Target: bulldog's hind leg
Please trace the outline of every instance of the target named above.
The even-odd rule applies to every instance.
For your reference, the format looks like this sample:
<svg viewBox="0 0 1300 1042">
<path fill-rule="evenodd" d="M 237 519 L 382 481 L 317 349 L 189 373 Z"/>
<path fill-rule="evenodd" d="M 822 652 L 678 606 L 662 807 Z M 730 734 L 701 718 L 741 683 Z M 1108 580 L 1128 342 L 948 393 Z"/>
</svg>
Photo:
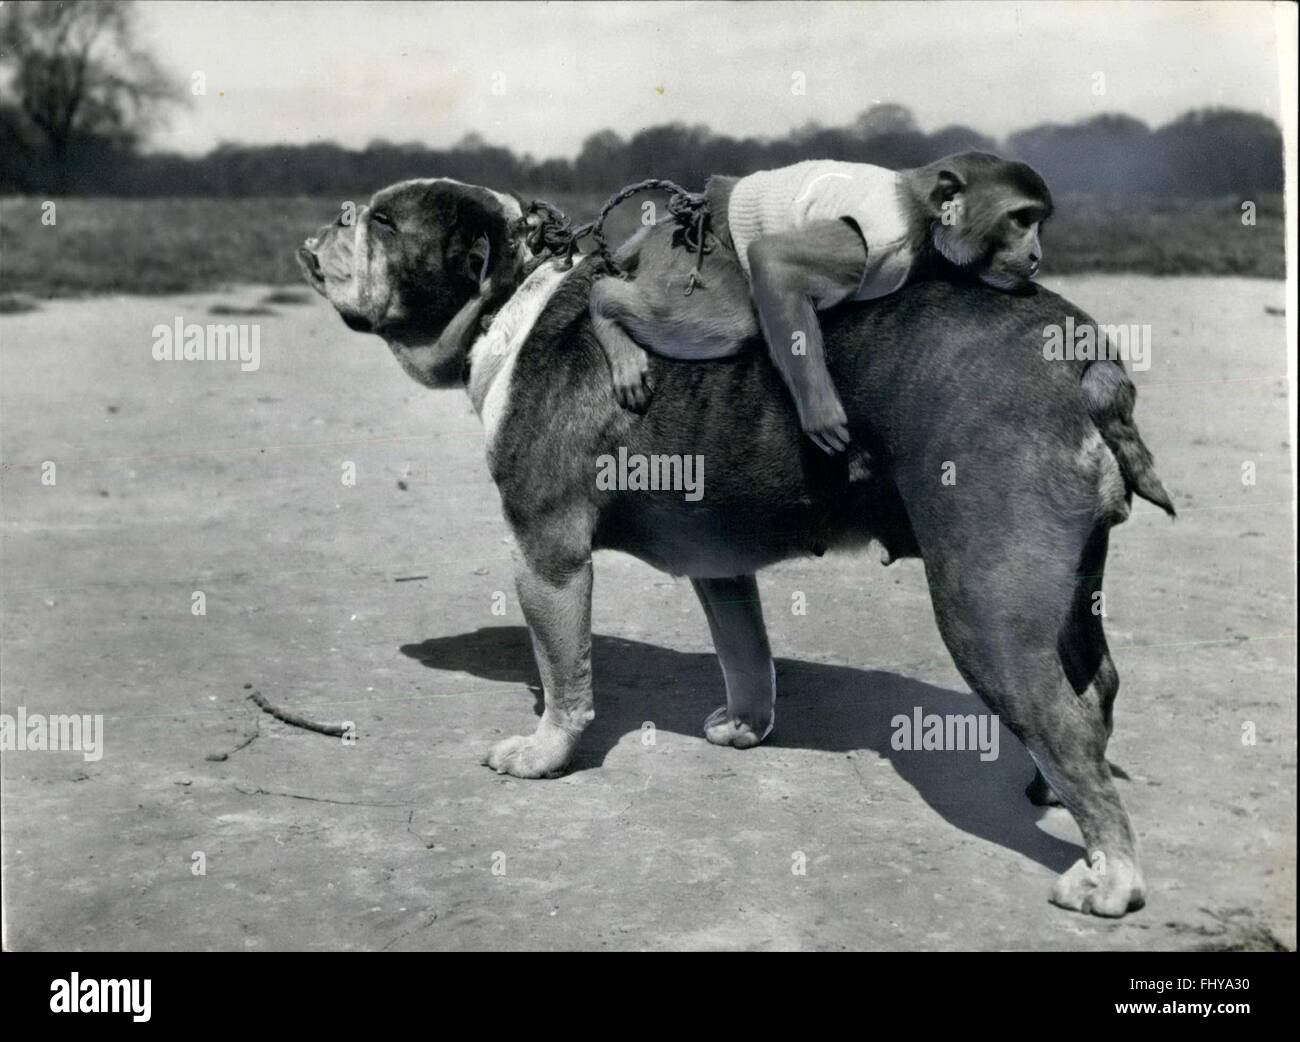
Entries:
<svg viewBox="0 0 1300 1042">
<path fill-rule="evenodd" d="M 721 666 L 726 690 L 727 704 L 714 711 L 705 722 L 705 736 L 714 744 L 749 748 L 762 742 L 772 731 L 775 721 L 775 673 L 761 609 L 758 587 L 753 574 L 731 578 L 691 579 L 704 610 Z"/>
<path fill-rule="evenodd" d="M 1115 918 L 1144 907 L 1146 899 L 1145 882 L 1138 858 L 1136 839 L 1104 753 L 1110 733 L 1109 705 L 1118 689 L 1118 678 L 1108 655 L 1102 659 L 1093 678 L 1079 691 L 1068 677 L 1058 688 L 1058 701 L 1063 711 L 1059 720 L 1025 741 L 1045 782 L 1074 817 L 1084 837 L 1086 856 L 1059 877 L 1050 896 L 1053 903 L 1066 909 Z"/>
<path fill-rule="evenodd" d="M 1026 746 L 1046 782 L 1075 819 L 1083 836 L 1086 856 L 1057 880 L 1050 900 L 1063 908 L 1116 918 L 1145 905 L 1145 883 L 1139 865 L 1135 835 L 1105 757 L 1109 731 L 1110 704 L 1117 682 L 1108 656 L 1080 655 L 1073 640 L 1083 622 L 1079 616 L 1088 582 L 1071 566 L 1051 575 L 1037 561 L 1033 571 L 974 579 L 968 563 L 958 582 L 956 563 L 926 558 L 939 626 L 957 665 L 974 690 Z M 999 590 L 1020 590 L 1016 603 L 1005 603 Z M 1009 551 L 987 559 L 1008 561 Z M 967 545 L 967 556 L 979 552 Z"/>
<path fill-rule="evenodd" d="M 1100 529 L 1081 564 L 1070 619 L 1059 643 L 1066 674 L 1074 688 L 1084 690 L 1087 697 L 1094 701 L 1100 710 L 1108 736 L 1113 733 L 1113 709 L 1119 686 L 1118 673 L 1110 656 L 1100 614 L 1094 610 L 1101 591 L 1108 536 L 1105 530 Z M 1030 802 L 1039 806 L 1061 806 L 1061 800 L 1052 789 L 1041 769 L 1035 768 L 1034 776 L 1026 790 Z"/>
<path fill-rule="evenodd" d="M 490 750 L 484 762 L 498 772 L 522 778 L 551 777 L 561 772 L 568 763 L 583 730 L 594 717 L 591 665 L 591 605 L 592 567 L 589 552 L 581 560 L 560 564 L 553 559 L 542 561 L 521 551 L 516 562 L 516 587 L 529 629 L 544 691 L 545 709 L 534 734 L 503 739 Z"/>
</svg>

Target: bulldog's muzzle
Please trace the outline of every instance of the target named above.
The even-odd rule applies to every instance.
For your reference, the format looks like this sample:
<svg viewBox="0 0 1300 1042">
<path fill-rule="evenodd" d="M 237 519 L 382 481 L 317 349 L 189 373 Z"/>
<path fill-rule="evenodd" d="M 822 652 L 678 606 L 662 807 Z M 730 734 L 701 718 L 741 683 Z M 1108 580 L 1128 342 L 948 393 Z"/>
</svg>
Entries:
<svg viewBox="0 0 1300 1042">
<path fill-rule="evenodd" d="M 323 291 L 325 281 L 319 258 L 315 251 L 318 242 L 317 238 L 308 238 L 296 251 L 296 258 L 301 271 L 310 284 L 319 291 Z"/>
<path fill-rule="evenodd" d="M 320 228 L 315 235 L 308 237 L 296 251 L 295 258 L 306 282 L 334 305 L 349 328 L 358 332 L 372 332 L 375 328 L 375 316 L 368 312 L 369 286 L 362 281 L 368 273 L 355 271 L 355 255 L 354 236 L 337 223 Z"/>
</svg>

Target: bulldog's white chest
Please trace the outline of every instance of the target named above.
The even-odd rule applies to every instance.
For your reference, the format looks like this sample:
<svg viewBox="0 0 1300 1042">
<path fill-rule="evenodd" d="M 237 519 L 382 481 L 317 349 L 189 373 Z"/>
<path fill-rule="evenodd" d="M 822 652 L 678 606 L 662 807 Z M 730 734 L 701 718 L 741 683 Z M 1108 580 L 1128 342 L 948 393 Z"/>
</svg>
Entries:
<svg viewBox="0 0 1300 1042">
<path fill-rule="evenodd" d="M 485 427 L 488 451 L 492 451 L 494 438 L 509 399 L 510 383 L 516 357 L 550 298 L 571 269 L 558 269 L 552 261 L 545 261 L 529 276 L 494 318 L 488 331 L 478 338 L 471 349 L 468 391 L 473 405 Z"/>
</svg>

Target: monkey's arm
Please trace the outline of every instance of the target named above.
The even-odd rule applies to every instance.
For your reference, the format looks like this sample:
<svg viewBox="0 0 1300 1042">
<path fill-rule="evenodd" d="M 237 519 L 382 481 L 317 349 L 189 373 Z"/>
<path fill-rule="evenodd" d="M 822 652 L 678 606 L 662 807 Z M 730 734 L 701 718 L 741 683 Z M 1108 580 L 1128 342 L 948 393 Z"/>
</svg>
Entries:
<svg viewBox="0 0 1300 1042">
<path fill-rule="evenodd" d="M 831 454 L 848 449 L 850 440 L 846 415 L 827 369 L 823 341 L 816 312 L 849 298 L 861 285 L 867 262 L 866 244 L 856 229 L 846 221 L 816 221 L 790 232 L 760 237 L 748 249 L 752 295 L 771 356 L 794 398 L 802 428 L 820 448 Z"/>
</svg>

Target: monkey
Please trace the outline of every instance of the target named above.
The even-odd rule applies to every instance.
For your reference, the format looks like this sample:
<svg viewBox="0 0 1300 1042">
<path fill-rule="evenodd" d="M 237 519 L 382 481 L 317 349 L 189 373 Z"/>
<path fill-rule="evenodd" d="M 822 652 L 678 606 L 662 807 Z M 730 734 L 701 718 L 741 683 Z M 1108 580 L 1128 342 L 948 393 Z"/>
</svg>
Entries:
<svg viewBox="0 0 1300 1042">
<path fill-rule="evenodd" d="M 946 267 L 1005 292 L 1026 292 L 1041 263 L 1040 228 L 1054 210 L 1047 184 L 1030 166 L 985 153 L 968 151 L 913 169 L 895 171 L 867 164 L 813 160 L 740 178 L 710 178 L 706 190 L 713 236 L 735 251 L 749 299 L 744 297 L 733 266 L 716 266 L 708 288 L 688 295 L 681 292 L 686 261 L 658 225 L 636 233 L 614 259 L 632 275 L 631 279 L 603 278 L 594 284 L 589 314 L 611 369 L 615 394 L 625 409 L 643 411 L 650 397 L 647 351 L 685 361 L 735 356 L 760 329 L 771 357 L 793 399 L 803 432 L 821 449 L 831 455 L 850 449 L 847 417 L 827 368 L 817 312 L 846 301 L 879 299 L 920 278 L 933 277 Z"/>
</svg>

